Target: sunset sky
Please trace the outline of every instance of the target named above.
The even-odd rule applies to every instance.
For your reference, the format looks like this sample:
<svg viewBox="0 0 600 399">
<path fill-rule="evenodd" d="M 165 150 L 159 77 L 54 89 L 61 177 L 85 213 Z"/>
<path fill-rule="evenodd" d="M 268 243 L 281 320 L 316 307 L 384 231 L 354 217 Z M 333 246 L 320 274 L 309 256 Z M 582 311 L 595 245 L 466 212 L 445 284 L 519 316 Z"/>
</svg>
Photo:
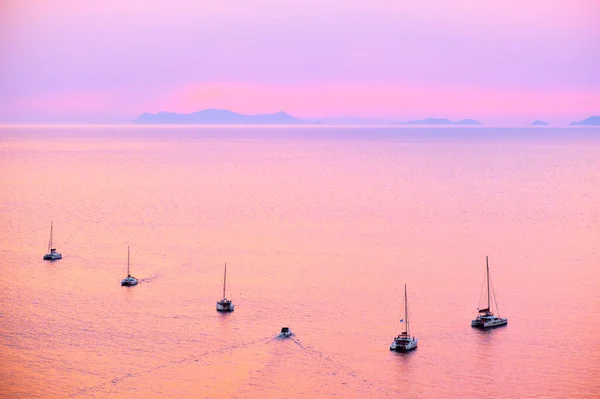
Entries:
<svg viewBox="0 0 600 399">
<path fill-rule="evenodd" d="M 191 112 L 207 108 L 223 108 L 244 113 L 265 113 L 283 110 L 300 118 L 331 118 L 352 117 L 406 120 L 428 117 L 473 118 L 489 123 L 526 123 L 538 118 L 559 124 L 600 114 L 600 1 L 594 0 L 455 0 L 169 0 L 115 0 L 93 1 L 69 0 L 0 0 L 0 122 L 128 122 L 143 112 Z"/>
</svg>

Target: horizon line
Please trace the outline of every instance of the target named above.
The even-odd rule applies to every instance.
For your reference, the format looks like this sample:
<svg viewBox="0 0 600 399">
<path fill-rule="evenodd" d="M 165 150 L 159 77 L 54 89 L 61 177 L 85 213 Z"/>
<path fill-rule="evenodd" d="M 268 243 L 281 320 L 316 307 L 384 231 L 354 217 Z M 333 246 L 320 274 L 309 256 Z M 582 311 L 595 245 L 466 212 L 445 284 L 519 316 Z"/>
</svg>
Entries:
<svg viewBox="0 0 600 399">
<path fill-rule="evenodd" d="M 227 128 L 235 127 L 252 128 L 314 128 L 318 127 L 337 128 L 345 127 L 352 128 L 417 128 L 421 129 L 432 128 L 447 128 L 452 129 L 461 128 L 474 129 L 479 128 L 483 129 L 488 128 L 533 128 L 538 129 L 561 128 L 600 128 L 600 125 L 581 125 L 559 124 L 553 125 L 511 124 L 481 124 L 477 125 L 459 124 L 419 124 L 397 123 L 367 123 L 363 124 L 357 123 L 338 124 L 334 123 L 298 123 L 276 124 L 231 124 L 221 123 L 215 124 L 203 123 L 189 124 L 167 123 L 147 124 L 130 122 L 126 123 L 114 123 L 94 122 L 82 123 L 78 122 L 36 123 L 0 123 L 0 128 L 53 127 L 116 127 L 139 128 Z"/>
</svg>

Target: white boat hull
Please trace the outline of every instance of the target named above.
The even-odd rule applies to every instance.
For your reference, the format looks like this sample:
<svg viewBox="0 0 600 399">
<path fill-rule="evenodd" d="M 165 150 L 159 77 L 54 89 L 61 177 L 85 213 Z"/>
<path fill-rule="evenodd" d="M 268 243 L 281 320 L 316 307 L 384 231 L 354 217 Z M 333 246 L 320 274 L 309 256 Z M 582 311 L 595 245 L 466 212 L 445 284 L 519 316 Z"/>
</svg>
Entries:
<svg viewBox="0 0 600 399">
<path fill-rule="evenodd" d="M 474 327 L 484 329 L 493 328 L 507 325 L 507 321 L 509 321 L 505 318 L 494 317 L 492 319 L 488 319 L 478 318 L 474 320 L 472 320 L 472 322 L 471 326 Z"/>
<path fill-rule="evenodd" d="M 127 277 L 121 281 L 121 286 L 134 286 L 138 284 L 138 280 L 132 277 Z"/>
<path fill-rule="evenodd" d="M 416 349 L 418 344 L 418 339 L 416 338 L 412 338 L 407 340 L 403 339 L 399 340 L 400 339 L 395 339 L 390 346 L 390 350 L 401 352 L 407 352 Z"/>
<path fill-rule="evenodd" d="M 62 259 L 62 255 L 60 253 L 54 252 L 50 252 L 52 253 L 46 254 L 44 255 L 43 260 L 52 260 L 50 261 L 58 260 Z"/>
<path fill-rule="evenodd" d="M 234 311 L 234 304 L 230 302 L 228 302 L 224 303 L 220 301 L 216 303 L 216 310 L 222 312 L 230 312 Z"/>
</svg>

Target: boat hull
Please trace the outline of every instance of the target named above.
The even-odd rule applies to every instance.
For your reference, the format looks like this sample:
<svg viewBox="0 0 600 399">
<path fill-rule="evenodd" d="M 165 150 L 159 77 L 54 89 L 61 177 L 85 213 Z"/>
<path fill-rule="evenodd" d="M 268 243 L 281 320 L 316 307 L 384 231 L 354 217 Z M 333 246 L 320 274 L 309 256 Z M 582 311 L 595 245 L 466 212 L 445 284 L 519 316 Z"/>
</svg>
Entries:
<svg viewBox="0 0 600 399">
<path fill-rule="evenodd" d="M 127 278 L 121 281 L 121 286 L 134 286 L 138 284 L 138 280 L 136 279 L 131 279 Z"/>
<path fill-rule="evenodd" d="M 226 303 L 217 302 L 216 306 L 216 310 L 220 312 L 232 312 L 234 311 L 234 307 L 233 303 L 230 302 Z"/>
<path fill-rule="evenodd" d="M 472 327 L 480 329 L 490 329 L 499 327 L 506 326 L 508 321 L 507 319 L 501 319 L 496 321 L 483 323 L 475 320 L 472 321 Z"/>
<path fill-rule="evenodd" d="M 394 348 L 390 347 L 390 350 L 393 351 L 403 353 L 411 352 L 417 348 L 417 345 L 409 347 L 397 346 Z"/>
<path fill-rule="evenodd" d="M 398 352 L 409 352 L 417 348 L 418 344 L 418 341 L 419 340 L 415 339 L 408 342 L 397 342 L 395 339 L 390 346 L 390 350 Z"/>
<path fill-rule="evenodd" d="M 58 260 L 62 259 L 62 255 L 60 254 L 47 254 L 43 256 L 43 260 L 49 260 L 51 261 Z"/>
</svg>

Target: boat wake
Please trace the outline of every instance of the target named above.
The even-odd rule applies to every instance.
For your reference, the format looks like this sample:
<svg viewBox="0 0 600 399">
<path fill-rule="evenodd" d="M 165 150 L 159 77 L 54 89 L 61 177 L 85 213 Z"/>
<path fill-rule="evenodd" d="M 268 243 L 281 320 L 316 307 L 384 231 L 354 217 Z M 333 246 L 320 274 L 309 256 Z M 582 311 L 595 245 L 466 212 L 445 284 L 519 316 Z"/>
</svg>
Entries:
<svg viewBox="0 0 600 399">
<path fill-rule="evenodd" d="M 348 367 L 346 363 L 317 349 L 311 345 L 303 343 L 300 339 L 293 335 L 287 338 L 277 336 L 270 339 L 267 342 L 273 341 L 288 340 L 293 342 L 297 346 L 301 348 L 303 353 L 302 355 L 298 354 L 299 358 L 310 364 L 319 364 L 323 373 L 331 377 L 339 378 L 342 384 L 348 384 L 355 379 L 360 377 L 361 373 L 358 371 Z M 289 345 L 287 350 L 281 352 L 277 349 L 272 350 L 275 355 L 275 359 L 268 367 L 280 368 L 281 356 L 288 356 L 293 353 L 289 351 Z M 376 393 L 377 387 L 372 382 L 362 377 L 359 382 L 365 389 L 369 389 Z"/>
<path fill-rule="evenodd" d="M 293 341 L 297 344 L 298 344 L 297 339 L 294 338 L 295 334 L 293 332 L 290 336 L 286 337 L 279 334 L 276 335 L 266 339 L 264 342 L 266 344 L 273 341 L 286 341 L 288 340 Z"/>
<path fill-rule="evenodd" d="M 162 277 L 162 274 L 159 272 L 156 273 L 148 277 L 138 279 L 138 282 L 141 283 L 148 283 L 152 282 L 161 277 Z"/>
<path fill-rule="evenodd" d="M 278 340 L 287 340 L 289 338 L 293 339 L 292 337 L 296 336 L 295 335 L 293 332 L 291 335 L 287 336 L 283 336 L 279 334 L 273 337 L 273 339 Z"/>
<path fill-rule="evenodd" d="M 176 366 L 187 363 L 200 362 L 204 357 L 222 354 L 233 350 L 245 348 L 261 342 L 265 342 L 264 338 L 262 338 L 235 345 L 229 346 L 229 347 L 206 351 L 198 354 L 194 354 L 153 367 L 141 370 L 137 372 L 123 374 L 103 383 L 81 389 L 69 395 L 69 397 L 88 396 L 93 392 L 101 389 L 110 384 L 116 385 L 129 378 L 132 378 L 158 370 Z"/>
<path fill-rule="evenodd" d="M 299 339 L 295 338 L 294 337 L 293 333 L 292 336 L 290 338 L 292 342 L 304 350 L 308 350 L 300 341 Z"/>
<path fill-rule="evenodd" d="M 275 340 L 284 340 L 284 337 L 274 336 L 276 337 L 261 338 L 218 349 L 204 351 L 204 352 L 193 354 L 158 365 L 133 372 L 124 373 L 109 380 L 96 385 L 82 388 L 69 395 L 69 397 L 92 396 L 94 392 L 104 390 L 109 386 L 115 386 L 132 378 L 136 378 L 162 369 L 166 369 L 184 364 L 190 364 L 196 362 L 200 362 L 211 356 L 224 354 L 235 350 L 248 348 L 257 344 L 267 344 Z M 356 378 L 358 373 L 343 363 L 309 346 L 305 346 L 300 340 L 292 335 L 287 338 L 304 351 L 308 356 L 318 358 L 325 368 L 329 370 L 332 376 L 339 376 L 343 378 Z M 373 385 L 370 381 L 363 379 L 362 384 Z"/>
</svg>

